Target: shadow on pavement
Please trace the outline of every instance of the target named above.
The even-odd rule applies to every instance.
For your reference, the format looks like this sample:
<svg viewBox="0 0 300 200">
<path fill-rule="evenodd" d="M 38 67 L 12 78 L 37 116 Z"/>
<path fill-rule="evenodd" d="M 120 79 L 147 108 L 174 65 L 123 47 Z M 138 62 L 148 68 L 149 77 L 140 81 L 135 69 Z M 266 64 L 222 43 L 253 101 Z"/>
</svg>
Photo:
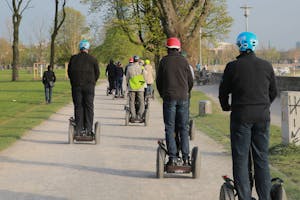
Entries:
<svg viewBox="0 0 300 200">
<path fill-rule="evenodd" d="M 103 135 L 100 136 L 102 137 L 117 138 L 123 139 L 134 140 L 132 139 L 137 140 L 151 140 L 156 141 L 160 139 L 160 138 L 144 137 L 136 137 L 132 136 L 132 137 L 127 136 L 113 135 L 107 135 L 103 134 Z"/>
<path fill-rule="evenodd" d="M 7 190 L 0 189 L 0 198 L 3 199 L 14 199 L 31 200 L 35 200 L 33 199 L 42 200 L 67 200 L 67 198 L 56 197 L 50 196 L 46 196 L 38 194 L 27 193 L 11 191 Z"/>
<path fill-rule="evenodd" d="M 5 156 L 0 156 L 0 162 L 16 163 L 26 165 L 46 166 L 49 167 L 58 167 L 67 168 L 75 170 L 86 171 L 97 173 L 113 175 L 114 176 L 118 176 L 136 178 L 154 178 L 155 176 L 154 172 L 150 171 L 136 170 L 124 170 L 120 169 L 104 168 L 94 167 L 81 165 L 77 165 L 65 163 L 44 162 L 37 161 L 21 160 L 16 159 L 7 157 Z"/>
</svg>

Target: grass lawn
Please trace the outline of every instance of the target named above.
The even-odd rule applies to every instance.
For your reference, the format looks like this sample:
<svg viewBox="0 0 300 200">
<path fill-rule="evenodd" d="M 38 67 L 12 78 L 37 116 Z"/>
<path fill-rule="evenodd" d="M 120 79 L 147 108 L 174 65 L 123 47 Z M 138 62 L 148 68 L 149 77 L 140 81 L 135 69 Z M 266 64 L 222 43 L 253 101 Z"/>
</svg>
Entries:
<svg viewBox="0 0 300 200">
<path fill-rule="evenodd" d="M 280 127 L 275 126 L 271 126 L 270 135 L 270 162 L 272 166 L 271 169 L 273 177 L 281 177 L 285 181 L 284 186 L 286 190 L 289 200 L 300 200 L 300 146 L 296 147 L 297 146 L 291 145 L 287 146 L 281 145 L 281 131 Z M 192 94 L 191 105 L 191 114 L 196 123 L 197 128 L 208 135 L 215 140 L 222 144 L 230 152 L 230 148 L 229 113 L 222 111 L 219 105 L 215 103 L 208 97 L 203 93 L 194 91 Z M 210 99 L 212 103 L 213 110 L 213 114 L 202 117 L 198 116 L 198 102 L 201 100 L 207 100 Z"/>
<path fill-rule="evenodd" d="M 44 120 L 49 118 L 49 116 L 65 105 L 71 102 L 71 92 L 69 80 L 65 80 L 65 69 L 60 69 L 58 70 L 54 70 L 57 78 L 57 80 L 53 89 L 52 100 L 52 104 L 45 104 L 44 91 L 44 87 L 41 80 L 33 80 L 33 74 L 25 70 L 19 70 L 19 80 L 14 82 L 11 81 L 12 71 L 8 70 L 0 71 L 0 151 L 6 148 L 22 136 L 27 131 L 39 124 Z M 104 68 L 101 68 L 101 78 L 104 78 Z"/>
</svg>

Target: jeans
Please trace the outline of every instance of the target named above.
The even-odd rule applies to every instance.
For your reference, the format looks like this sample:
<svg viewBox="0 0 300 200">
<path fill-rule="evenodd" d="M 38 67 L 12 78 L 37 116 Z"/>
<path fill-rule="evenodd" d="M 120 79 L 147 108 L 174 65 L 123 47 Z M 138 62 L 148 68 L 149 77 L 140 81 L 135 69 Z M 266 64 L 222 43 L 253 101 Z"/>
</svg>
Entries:
<svg viewBox="0 0 300 200">
<path fill-rule="evenodd" d="M 151 96 L 153 91 L 152 84 L 147 84 L 146 92 L 146 96 Z"/>
<path fill-rule="evenodd" d="M 94 109 L 94 93 L 95 87 L 94 85 L 90 85 L 88 86 L 84 86 L 72 87 L 72 95 L 74 107 L 75 119 L 76 127 L 76 131 L 80 131 L 84 129 L 88 132 L 91 132 L 93 127 Z"/>
<path fill-rule="evenodd" d="M 123 86 L 122 88 L 123 82 L 123 78 L 118 78 L 116 81 L 116 91 L 115 95 L 118 96 L 123 95 Z"/>
<path fill-rule="evenodd" d="M 249 158 L 249 152 L 251 148 L 252 153 L 254 168 L 254 175 L 255 185 L 259 200 L 270 200 L 271 177 L 270 176 L 268 158 L 269 136 L 269 132 L 270 122 L 249 123 L 245 123 L 237 122 L 231 119 L 230 126 L 231 138 L 231 142 L 233 165 L 233 174 L 236 188 L 238 194 L 239 200 L 251 200 L 251 190 L 249 176 L 249 170 L 248 166 Z"/>
<path fill-rule="evenodd" d="M 45 99 L 46 103 L 51 103 L 52 93 L 52 87 L 45 87 Z"/>
<path fill-rule="evenodd" d="M 138 114 L 139 118 L 143 118 L 142 117 L 144 113 L 145 108 L 144 99 L 144 92 L 142 91 L 130 91 L 129 94 L 129 104 L 131 116 L 131 118 L 136 119 L 136 114 Z M 136 112 L 136 101 L 137 99 L 138 103 L 139 106 Z"/>
<path fill-rule="evenodd" d="M 169 152 L 169 158 L 174 160 L 177 156 L 177 147 L 175 139 L 175 124 L 176 122 L 176 127 L 178 130 L 180 138 L 180 143 L 182 155 L 184 160 L 187 160 L 189 156 L 189 140 L 188 135 L 189 137 L 188 128 L 188 100 L 164 100 L 163 105 L 163 115 L 165 127 L 165 134 L 168 152 Z"/>
</svg>

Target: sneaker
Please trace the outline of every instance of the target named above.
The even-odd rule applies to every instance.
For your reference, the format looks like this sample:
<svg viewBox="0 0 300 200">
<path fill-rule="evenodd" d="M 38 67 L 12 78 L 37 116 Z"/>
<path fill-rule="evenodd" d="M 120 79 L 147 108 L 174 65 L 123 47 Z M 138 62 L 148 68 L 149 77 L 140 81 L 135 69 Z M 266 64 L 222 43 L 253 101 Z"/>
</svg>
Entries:
<svg viewBox="0 0 300 200">
<path fill-rule="evenodd" d="M 183 166 L 190 166 L 191 164 L 190 160 L 188 159 L 183 159 Z"/>
<path fill-rule="evenodd" d="M 167 164 L 167 166 L 177 166 L 177 159 L 175 158 L 169 158 L 169 160 Z"/>
</svg>

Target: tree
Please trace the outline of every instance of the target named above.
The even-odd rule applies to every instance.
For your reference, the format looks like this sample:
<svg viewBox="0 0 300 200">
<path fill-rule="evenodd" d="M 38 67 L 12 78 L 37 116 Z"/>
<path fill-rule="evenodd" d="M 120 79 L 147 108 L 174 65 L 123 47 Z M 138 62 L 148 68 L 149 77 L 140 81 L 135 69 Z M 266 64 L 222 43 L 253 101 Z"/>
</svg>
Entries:
<svg viewBox="0 0 300 200">
<path fill-rule="evenodd" d="M 226 0 L 188 0 L 184 1 L 176 0 L 134 0 L 130 1 L 124 0 L 113 1 L 93 0 L 84 0 L 84 2 L 91 3 L 92 10 L 94 10 L 102 6 L 106 3 L 106 7 L 110 6 L 114 12 L 118 19 L 123 19 L 121 21 L 129 31 L 133 26 L 137 31 L 137 35 L 145 48 L 147 43 L 141 39 L 141 36 L 149 36 L 148 40 L 161 47 L 162 47 L 164 42 L 160 36 L 160 31 L 164 33 L 165 37 L 175 36 L 180 38 L 184 50 L 187 51 L 192 63 L 195 64 L 199 54 L 199 44 L 194 42 L 199 40 L 199 31 L 201 26 L 203 32 L 202 37 L 213 41 L 221 38 L 228 33 L 233 20 L 227 13 L 226 4 Z M 155 35 L 147 34 L 149 33 L 155 33 Z M 153 48 L 158 48 L 155 44 Z"/>
<path fill-rule="evenodd" d="M 200 28 L 202 32 L 201 39 L 205 38 L 214 41 L 222 37 L 228 33 L 233 20 L 227 13 L 226 2 L 225 0 L 190 0 L 186 1 L 174 0 L 154 0 L 155 3 L 159 9 L 160 13 L 160 16 L 164 32 L 167 37 L 175 36 L 180 38 L 182 43 L 182 48 L 186 50 L 190 57 L 191 62 L 194 64 L 197 62 L 199 53 L 199 45 L 195 45 L 195 41 L 199 41 L 200 33 Z"/>
<path fill-rule="evenodd" d="M 0 66 L 5 65 L 11 64 L 12 52 L 11 43 L 5 39 L 4 38 L 0 38 L 0 50 L 1 48 L 0 55 Z"/>
<path fill-rule="evenodd" d="M 66 62 L 71 57 L 69 56 L 78 52 L 78 44 L 81 39 L 89 39 L 89 27 L 86 26 L 86 20 L 84 15 L 83 15 L 78 11 L 74 9 L 66 7 L 65 9 L 66 17 L 64 22 L 57 36 L 55 44 L 56 44 L 57 49 L 56 54 L 57 52 L 57 61 L 60 62 Z M 62 15 L 62 13 L 59 14 Z"/>
<path fill-rule="evenodd" d="M 115 26 L 111 26 L 106 32 L 105 39 L 102 45 L 101 45 L 92 51 L 93 55 L 97 57 L 99 61 L 103 63 L 107 63 L 111 58 L 115 61 L 119 61 L 124 64 L 129 62 L 128 61 L 131 56 L 136 55 L 141 55 L 143 51 L 143 47 L 140 45 L 133 44 L 133 43 L 129 41 L 127 34 L 119 27 Z"/>
<path fill-rule="evenodd" d="M 50 65 L 53 69 L 54 64 L 55 52 L 55 40 L 59 30 L 61 27 L 65 19 L 66 15 L 65 10 L 66 0 L 63 0 L 62 7 L 62 13 L 60 16 L 59 13 L 58 9 L 59 5 L 59 0 L 55 0 L 55 7 L 54 24 L 53 31 L 51 35 L 50 60 Z"/>
<path fill-rule="evenodd" d="M 19 55 L 19 29 L 22 17 L 23 14 L 25 10 L 29 8 L 31 1 L 32 0 L 25 0 L 23 3 L 23 0 L 12 0 L 11 3 L 11 4 L 6 0 L 6 2 L 9 8 L 12 12 L 13 13 L 12 17 L 13 29 L 13 42 L 12 46 L 13 52 L 12 69 L 12 81 L 14 81 L 18 80 L 19 76 L 18 75 Z"/>
</svg>

